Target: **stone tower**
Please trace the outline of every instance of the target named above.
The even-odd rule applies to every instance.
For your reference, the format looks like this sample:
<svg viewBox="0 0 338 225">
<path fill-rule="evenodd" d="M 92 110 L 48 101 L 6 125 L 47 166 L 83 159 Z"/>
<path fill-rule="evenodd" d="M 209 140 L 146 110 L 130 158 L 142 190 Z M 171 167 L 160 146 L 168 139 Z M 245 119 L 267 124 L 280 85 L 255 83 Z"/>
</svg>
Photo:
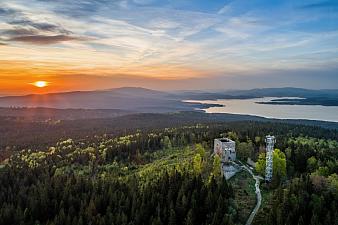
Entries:
<svg viewBox="0 0 338 225">
<path fill-rule="evenodd" d="M 235 142 L 227 138 L 221 138 L 217 139 L 214 139 L 214 153 L 219 155 L 221 159 L 222 163 L 226 163 L 231 161 L 235 161 L 236 159 L 236 153 L 235 146 Z"/>
</svg>

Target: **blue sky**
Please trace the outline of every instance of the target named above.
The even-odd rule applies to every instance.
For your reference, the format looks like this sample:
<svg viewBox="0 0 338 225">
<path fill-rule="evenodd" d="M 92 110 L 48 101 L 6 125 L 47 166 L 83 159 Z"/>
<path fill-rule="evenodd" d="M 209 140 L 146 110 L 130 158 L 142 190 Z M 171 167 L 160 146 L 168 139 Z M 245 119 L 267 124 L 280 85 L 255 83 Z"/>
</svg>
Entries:
<svg viewBox="0 0 338 225">
<path fill-rule="evenodd" d="M 0 80 L 21 79 L 23 75 L 13 71 L 16 67 L 32 76 L 58 80 L 70 80 L 81 75 L 89 81 L 105 78 L 104 85 L 100 84 L 98 88 L 109 86 L 119 86 L 127 84 L 168 89 L 176 88 L 189 89 L 235 88 L 261 86 L 300 86 L 314 88 L 338 88 L 338 1 L 311 1 L 238 0 L 233 1 L 211 0 L 100 0 L 93 1 L 81 0 L 76 1 L 64 0 L 51 1 L 35 0 L 6 0 L 0 2 L 0 50 L 0 63 L 11 65 L 9 69 L 0 69 Z M 94 89 L 89 84 L 84 84 L 78 89 Z"/>
</svg>

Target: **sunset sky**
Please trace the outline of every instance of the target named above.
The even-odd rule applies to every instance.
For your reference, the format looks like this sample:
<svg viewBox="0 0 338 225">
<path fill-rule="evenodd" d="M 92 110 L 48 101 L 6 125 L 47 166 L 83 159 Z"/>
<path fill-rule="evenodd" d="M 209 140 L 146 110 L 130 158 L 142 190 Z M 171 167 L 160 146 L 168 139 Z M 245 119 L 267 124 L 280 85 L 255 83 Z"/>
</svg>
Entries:
<svg viewBox="0 0 338 225">
<path fill-rule="evenodd" d="M 230 1 L 214 0 L 78 0 L 0 0 L 0 95 L 13 95 L 78 90 L 88 90 L 103 89 L 124 86 L 139 86 L 156 89 L 244 89 L 248 88 L 290 86 L 312 88 L 338 88 L 338 1 L 280 1 L 268 0 L 264 1 L 246 0 Z M 41 88 L 34 86 L 34 81 L 48 81 L 48 86 Z"/>
</svg>

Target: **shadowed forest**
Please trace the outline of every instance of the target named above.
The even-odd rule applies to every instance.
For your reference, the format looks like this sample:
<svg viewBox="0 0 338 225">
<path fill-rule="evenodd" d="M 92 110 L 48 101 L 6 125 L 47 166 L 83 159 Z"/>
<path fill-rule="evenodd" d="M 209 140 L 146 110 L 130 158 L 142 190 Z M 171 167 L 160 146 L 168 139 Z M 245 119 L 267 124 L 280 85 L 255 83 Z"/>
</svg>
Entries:
<svg viewBox="0 0 338 225">
<path fill-rule="evenodd" d="M 179 126 L 177 120 L 171 127 L 163 128 L 151 125 L 151 120 L 145 116 L 142 121 L 149 122 L 143 129 L 139 123 L 137 128 L 130 127 L 127 131 L 92 136 L 85 139 L 75 135 L 48 145 L 42 140 L 23 149 L 11 151 L 11 147 L 7 146 L 8 157 L 0 168 L 0 224 L 173 224 L 244 224 L 250 210 L 243 209 L 243 203 L 253 204 L 252 195 L 253 189 L 242 187 L 250 184 L 237 185 L 236 176 L 234 181 L 225 181 L 220 170 L 220 161 L 212 155 L 213 139 L 221 136 L 228 137 L 236 141 L 238 159 L 245 161 L 248 157 L 257 162 L 256 170 L 257 174 L 263 173 L 260 165 L 264 165 L 264 138 L 266 134 L 275 134 L 277 141 L 276 146 L 280 163 L 276 163 L 273 179 L 270 184 L 262 184 L 264 205 L 254 220 L 254 224 L 337 224 L 338 172 L 338 135 L 337 131 L 316 127 L 280 123 L 247 121 L 243 122 L 203 123 Z M 246 172 L 241 172 L 238 176 L 244 177 Z"/>
</svg>

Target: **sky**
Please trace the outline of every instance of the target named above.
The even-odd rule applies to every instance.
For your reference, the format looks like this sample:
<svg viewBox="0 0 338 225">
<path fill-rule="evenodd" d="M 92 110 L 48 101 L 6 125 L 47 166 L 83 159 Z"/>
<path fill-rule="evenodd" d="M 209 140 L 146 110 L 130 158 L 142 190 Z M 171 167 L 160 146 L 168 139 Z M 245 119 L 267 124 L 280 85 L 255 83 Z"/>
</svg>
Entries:
<svg viewBox="0 0 338 225">
<path fill-rule="evenodd" d="M 261 87 L 275 87 L 290 86 L 317 89 L 330 88 L 338 88 L 338 0 L 281 1 L 271 0 L 83 0 L 0 0 L 0 95 L 13 95 L 80 90 L 93 90 L 127 86 L 138 86 L 160 90 L 196 89 L 200 90 L 221 89 L 245 89 Z M 40 80 L 47 81 L 48 86 L 41 88 L 35 87 L 33 83 Z"/>
</svg>

